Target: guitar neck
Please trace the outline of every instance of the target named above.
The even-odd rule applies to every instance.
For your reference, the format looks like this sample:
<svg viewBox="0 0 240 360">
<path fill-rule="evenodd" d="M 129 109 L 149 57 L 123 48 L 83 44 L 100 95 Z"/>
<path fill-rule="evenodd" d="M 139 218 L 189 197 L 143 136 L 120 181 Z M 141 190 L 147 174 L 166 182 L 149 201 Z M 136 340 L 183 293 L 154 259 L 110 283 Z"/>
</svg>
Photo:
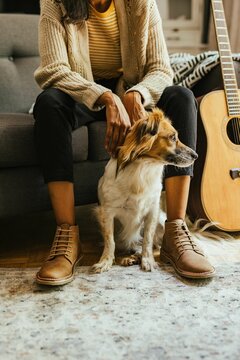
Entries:
<svg viewBox="0 0 240 360">
<path fill-rule="evenodd" d="M 228 33 L 223 5 L 222 0 L 213 0 L 211 1 L 213 12 L 214 22 L 215 26 L 217 42 L 218 46 L 222 73 L 225 92 L 228 110 L 229 116 L 240 115 L 240 102 L 238 89 L 234 67 L 233 63 L 230 43 Z"/>
</svg>

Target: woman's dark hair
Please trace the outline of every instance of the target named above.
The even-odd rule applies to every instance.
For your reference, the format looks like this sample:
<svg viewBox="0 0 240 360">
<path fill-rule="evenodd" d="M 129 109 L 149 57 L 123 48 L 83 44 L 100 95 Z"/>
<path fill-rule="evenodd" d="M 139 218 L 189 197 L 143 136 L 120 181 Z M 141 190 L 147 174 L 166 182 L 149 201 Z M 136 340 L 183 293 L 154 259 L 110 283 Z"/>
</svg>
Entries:
<svg viewBox="0 0 240 360">
<path fill-rule="evenodd" d="M 89 16 L 89 0 L 57 0 L 57 2 L 61 2 L 63 4 L 67 14 L 65 18 L 70 22 L 75 23 L 81 21 L 87 20 Z"/>
</svg>

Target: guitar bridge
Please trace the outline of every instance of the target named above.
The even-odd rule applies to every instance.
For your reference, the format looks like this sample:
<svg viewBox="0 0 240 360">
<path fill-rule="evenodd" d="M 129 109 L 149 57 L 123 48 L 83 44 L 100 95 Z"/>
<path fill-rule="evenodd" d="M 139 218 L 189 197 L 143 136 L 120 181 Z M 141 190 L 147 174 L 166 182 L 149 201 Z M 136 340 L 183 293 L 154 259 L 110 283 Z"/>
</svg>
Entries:
<svg viewBox="0 0 240 360">
<path fill-rule="evenodd" d="M 233 180 L 238 179 L 236 178 L 240 178 L 240 168 L 235 168 L 230 170 L 230 175 Z"/>
</svg>

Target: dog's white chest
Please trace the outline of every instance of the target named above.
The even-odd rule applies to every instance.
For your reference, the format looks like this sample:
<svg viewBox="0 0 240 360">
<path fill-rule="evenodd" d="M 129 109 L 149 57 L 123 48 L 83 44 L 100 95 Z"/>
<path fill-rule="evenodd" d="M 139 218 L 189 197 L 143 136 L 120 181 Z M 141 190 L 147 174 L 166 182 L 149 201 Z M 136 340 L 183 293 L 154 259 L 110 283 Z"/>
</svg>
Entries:
<svg viewBox="0 0 240 360">
<path fill-rule="evenodd" d="M 114 213 L 114 217 L 119 220 L 123 227 L 126 228 L 131 224 L 138 224 L 139 227 L 144 221 L 144 219 L 148 214 L 159 206 L 159 201 L 156 199 L 160 197 L 160 193 L 157 194 L 157 196 L 145 198 L 139 198 L 135 196 L 130 196 L 124 201 L 120 207 L 116 208 L 111 208 Z"/>
<path fill-rule="evenodd" d="M 142 164 L 141 162 L 129 165 L 129 167 L 116 176 L 116 160 L 111 159 L 107 166 L 104 174 L 99 183 L 99 199 L 101 205 L 111 210 L 116 217 L 127 219 L 130 221 L 130 218 L 134 217 L 143 218 L 151 209 L 156 203 L 159 204 L 160 195 L 162 187 L 161 176 L 162 178 L 162 166 L 147 166 L 146 163 Z"/>
</svg>

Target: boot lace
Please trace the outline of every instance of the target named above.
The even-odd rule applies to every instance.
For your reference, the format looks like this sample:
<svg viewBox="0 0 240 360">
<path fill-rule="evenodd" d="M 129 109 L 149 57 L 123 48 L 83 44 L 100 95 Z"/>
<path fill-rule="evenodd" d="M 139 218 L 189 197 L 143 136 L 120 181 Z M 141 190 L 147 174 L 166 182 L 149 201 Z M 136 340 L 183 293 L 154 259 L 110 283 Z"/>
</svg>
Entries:
<svg viewBox="0 0 240 360">
<path fill-rule="evenodd" d="M 175 229 L 176 237 L 176 244 L 177 250 L 179 254 L 179 259 L 183 253 L 188 250 L 193 251 L 201 255 L 204 255 L 200 248 L 199 248 L 195 242 L 192 238 L 190 233 L 186 225 L 183 223 L 180 228 L 178 226 L 176 230 Z"/>
<path fill-rule="evenodd" d="M 47 259 L 47 260 L 51 260 L 57 256 L 63 255 L 64 256 L 69 260 L 71 261 L 70 256 L 68 255 L 70 255 L 72 251 L 73 243 L 72 229 L 67 229 L 59 228 L 61 229 L 57 229 L 54 241 L 51 248 L 50 253 Z"/>
</svg>

